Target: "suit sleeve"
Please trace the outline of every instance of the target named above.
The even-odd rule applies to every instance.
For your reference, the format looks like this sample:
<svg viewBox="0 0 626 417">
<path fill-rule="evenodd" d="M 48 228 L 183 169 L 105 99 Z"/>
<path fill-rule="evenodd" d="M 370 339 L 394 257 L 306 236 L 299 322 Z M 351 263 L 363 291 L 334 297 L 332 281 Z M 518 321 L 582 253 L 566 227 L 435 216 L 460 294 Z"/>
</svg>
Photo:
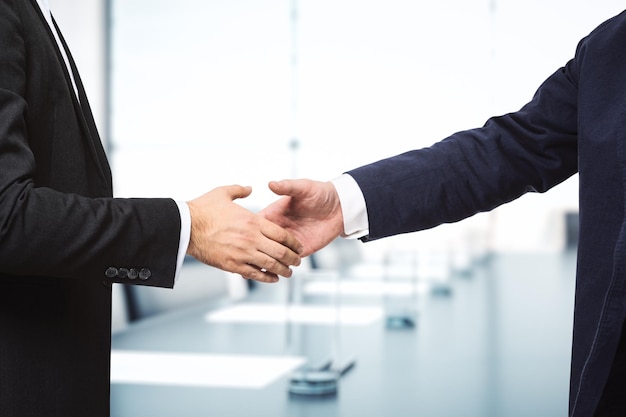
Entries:
<svg viewBox="0 0 626 417">
<path fill-rule="evenodd" d="M 169 287 L 173 286 L 180 233 L 180 216 L 176 203 L 170 199 L 116 199 L 109 196 L 98 197 L 81 192 L 61 191 L 34 182 L 35 173 L 42 178 L 41 166 L 37 166 L 29 135 L 31 128 L 27 119 L 32 109 L 25 98 L 32 88 L 27 79 L 29 68 L 24 50 L 38 45 L 27 45 L 17 3 L 7 0 L 0 0 L 0 275 L 77 278 L 130 282 L 126 273 L 113 276 L 111 268 L 120 271 L 143 271 L 142 279 L 134 279 L 134 283 Z M 63 152 L 57 152 L 60 156 L 55 161 L 62 160 L 66 168 L 75 162 L 72 157 L 80 152 L 67 152 L 68 158 L 63 161 Z M 78 179 L 71 183 L 86 184 L 86 190 L 94 179 Z M 78 169 L 75 176 L 86 175 Z"/>
<path fill-rule="evenodd" d="M 519 197 L 529 191 L 544 192 L 577 172 L 577 63 L 575 58 L 552 75 L 539 88 L 531 101 L 517 112 L 492 118 L 481 128 L 459 132 L 427 148 L 412 151 L 358 168 L 348 172 L 358 183 L 364 194 L 370 226 L 368 240 L 430 228 L 443 223 L 455 222 L 483 211 L 487 211 Z"/>
</svg>

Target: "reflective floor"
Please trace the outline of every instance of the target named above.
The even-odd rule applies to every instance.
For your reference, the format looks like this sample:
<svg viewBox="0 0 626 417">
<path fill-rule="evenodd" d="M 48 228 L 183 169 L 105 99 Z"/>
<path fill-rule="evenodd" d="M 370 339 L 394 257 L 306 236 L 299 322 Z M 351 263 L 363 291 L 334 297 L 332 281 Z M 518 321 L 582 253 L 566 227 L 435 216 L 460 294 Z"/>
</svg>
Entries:
<svg viewBox="0 0 626 417">
<path fill-rule="evenodd" d="M 208 321 L 209 306 L 200 305 L 184 311 L 147 320 L 113 336 L 113 349 L 228 354 L 284 355 L 288 346 L 289 353 L 314 361 L 334 352 L 339 359 L 354 358 L 356 365 L 341 378 L 336 395 L 312 398 L 289 395 L 287 374 L 261 388 L 113 383 L 111 396 L 112 416 L 122 417 L 161 416 L 342 416 L 525 417 L 529 416 L 566 417 L 575 269 L 575 255 L 571 253 L 554 254 L 499 254 L 474 267 L 469 274 L 455 275 L 446 283 L 448 291 L 434 291 L 432 286 L 422 288 L 412 305 L 417 306 L 414 328 L 388 329 L 383 316 L 366 323 L 332 326 L 309 323 L 286 324 L 278 320 L 273 323 L 246 322 Z M 301 301 L 303 305 L 332 305 L 339 300 L 341 307 L 377 307 L 386 312 L 408 300 L 396 295 L 395 302 L 386 296 L 343 293 L 339 299 L 309 292 L 303 287 Z M 243 303 L 273 300 L 279 304 L 284 302 L 289 285 L 283 282 L 276 285 L 261 285 Z"/>
</svg>

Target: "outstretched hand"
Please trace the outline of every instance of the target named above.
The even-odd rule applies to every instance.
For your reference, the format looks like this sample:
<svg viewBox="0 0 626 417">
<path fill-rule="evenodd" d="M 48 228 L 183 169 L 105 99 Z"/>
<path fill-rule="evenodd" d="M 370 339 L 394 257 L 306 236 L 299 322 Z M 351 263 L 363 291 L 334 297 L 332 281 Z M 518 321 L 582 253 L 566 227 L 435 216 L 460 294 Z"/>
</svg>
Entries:
<svg viewBox="0 0 626 417">
<path fill-rule="evenodd" d="M 289 231 L 305 248 L 300 256 L 307 256 L 323 248 L 343 233 L 343 217 L 339 197 L 333 184 L 329 182 L 322 182 L 304 179 L 286 180 L 269 182 L 269 187 L 274 193 L 283 197 L 262 210 L 259 215 Z"/>
<path fill-rule="evenodd" d="M 235 203 L 235 199 L 247 197 L 251 192 L 251 187 L 233 185 L 219 187 L 187 203 L 190 209 L 191 221 L 191 236 L 187 253 L 204 263 L 227 271 L 239 274 L 245 278 L 266 282 L 277 282 L 279 276 L 289 277 L 293 274 L 289 266 L 298 266 L 301 261 L 300 254 L 302 246 L 294 236 L 283 228 L 260 216 L 255 214 Z"/>
</svg>

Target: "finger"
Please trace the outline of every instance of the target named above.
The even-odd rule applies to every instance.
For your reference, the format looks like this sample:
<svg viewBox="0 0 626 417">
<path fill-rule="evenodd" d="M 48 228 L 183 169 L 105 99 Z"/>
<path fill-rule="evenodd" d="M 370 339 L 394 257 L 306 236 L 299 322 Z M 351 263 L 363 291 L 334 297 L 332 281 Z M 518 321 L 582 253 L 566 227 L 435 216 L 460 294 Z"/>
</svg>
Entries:
<svg viewBox="0 0 626 417">
<path fill-rule="evenodd" d="M 259 268 L 254 265 L 247 265 L 242 267 L 239 273 L 243 278 L 251 280 L 268 283 L 274 283 L 279 281 L 279 276 L 264 269 Z"/>
<path fill-rule="evenodd" d="M 303 246 L 293 235 L 283 228 L 265 219 L 262 219 L 261 226 L 261 233 L 267 238 L 274 242 L 277 242 L 291 250 L 293 254 L 287 253 L 284 255 L 290 258 L 285 260 L 287 265 L 299 265 L 300 262 L 299 255 L 303 250 Z M 276 255 L 280 256 L 280 253 L 269 253 L 270 256 Z"/>
<path fill-rule="evenodd" d="M 292 274 L 291 266 L 299 266 L 301 263 L 301 258 L 285 247 L 273 241 L 268 241 L 265 247 L 261 247 L 254 259 L 254 264 L 271 273 L 286 277 L 290 277 Z"/>
</svg>

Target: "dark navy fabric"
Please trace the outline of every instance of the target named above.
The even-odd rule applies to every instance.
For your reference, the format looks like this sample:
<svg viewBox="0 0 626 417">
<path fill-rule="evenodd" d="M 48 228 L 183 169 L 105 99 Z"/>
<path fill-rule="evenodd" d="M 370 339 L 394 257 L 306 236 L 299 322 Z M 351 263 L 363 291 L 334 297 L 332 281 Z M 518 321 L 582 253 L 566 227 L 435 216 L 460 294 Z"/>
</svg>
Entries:
<svg viewBox="0 0 626 417">
<path fill-rule="evenodd" d="M 365 241 L 425 229 L 466 218 L 478 212 L 487 211 L 530 192 L 544 192 L 578 172 L 580 188 L 579 196 L 580 226 L 570 393 L 570 417 L 592 417 L 602 395 L 619 342 L 626 311 L 626 236 L 625 207 L 626 153 L 625 149 L 626 73 L 626 12 L 602 24 L 578 44 L 574 58 L 548 78 L 538 89 L 532 100 L 518 111 L 488 120 L 483 127 L 454 134 L 430 147 L 409 152 L 349 171 L 364 192 L 371 231 Z M 532 222 L 533 218 L 520 218 L 519 222 Z"/>
</svg>

